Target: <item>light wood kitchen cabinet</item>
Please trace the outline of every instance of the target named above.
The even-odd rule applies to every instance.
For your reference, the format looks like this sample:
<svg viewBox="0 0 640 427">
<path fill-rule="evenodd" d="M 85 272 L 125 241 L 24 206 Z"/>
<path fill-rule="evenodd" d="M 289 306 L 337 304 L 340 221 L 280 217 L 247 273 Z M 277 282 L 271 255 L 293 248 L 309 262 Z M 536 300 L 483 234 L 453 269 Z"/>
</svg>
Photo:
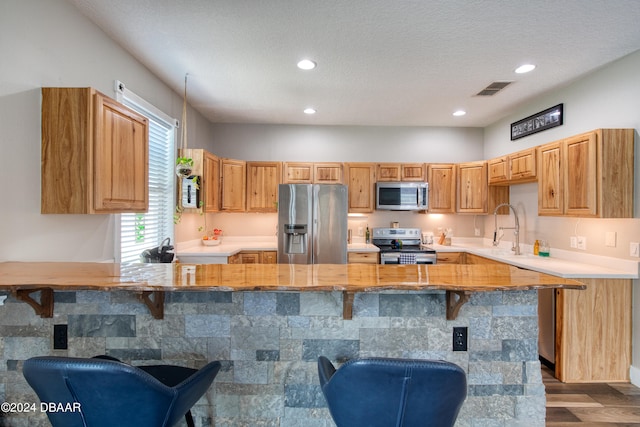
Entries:
<svg viewBox="0 0 640 427">
<path fill-rule="evenodd" d="M 492 159 L 488 161 L 488 181 L 490 185 L 508 185 L 527 182 L 531 182 L 536 180 L 537 173 L 536 152 L 535 147 Z"/>
<path fill-rule="evenodd" d="M 276 264 L 277 262 L 277 251 L 262 251 L 262 263 L 265 264 Z"/>
<path fill-rule="evenodd" d="M 508 156 L 509 162 L 509 181 L 512 183 L 531 182 L 536 180 L 537 176 L 537 168 L 536 155 L 537 151 L 535 147 L 528 149 L 513 153 Z"/>
<path fill-rule="evenodd" d="M 342 163 L 335 163 L 331 162 L 327 163 L 295 162 L 283 162 L 283 183 L 290 184 L 302 183 L 335 184 L 343 184 L 343 167 Z"/>
<path fill-rule="evenodd" d="M 508 187 L 494 186 L 488 187 L 487 162 L 474 162 L 462 163 L 457 165 L 458 176 L 457 209 L 457 213 L 470 213 L 483 214 L 492 213 L 497 206 L 502 203 L 508 203 L 509 199 L 509 191 Z"/>
<path fill-rule="evenodd" d="M 283 162 L 283 183 L 288 184 L 310 184 L 314 182 L 314 167 L 312 162 Z"/>
<path fill-rule="evenodd" d="M 456 213 L 456 168 L 454 164 L 429 164 L 427 168 L 427 181 L 429 184 L 429 199 L 428 212 L 433 213 Z"/>
<path fill-rule="evenodd" d="M 136 213 L 148 211 L 148 122 L 146 118 L 92 88 L 42 88 L 42 122 L 41 171 L 41 214 L 102 214 L 131 212 Z"/>
<path fill-rule="evenodd" d="M 436 258 L 437 264 L 466 264 L 466 253 L 462 252 L 436 252 Z"/>
<path fill-rule="evenodd" d="M 507 156 L 500 156 L 500 157 L 492 159 L 488 161 L 488 181 L 490 185 L 501 184 L 507 184 L 509 177 L 509 164 Z"/>
<path fill-rule="evenodd" d="M 634 129 L 600 129 L 538 147 L 538 215 L 558 215 L 607 218 L 625 218 L 633 216 L 634 143 Z"/>
<path fill-rule="evenodd" d="M 179 157 L 191 158 L 193 162 L 192 174 L 201 177 L 199 195 L 201 203 L 201 207 L 197 208 L 185 208 L 183 212 L 202 212 L 202 208 L 207 213 L 220 212 L 220 159 L 216 156 L 203 149 L 181 149 L 178 153 Z M 178 204 L 181 204 L 182 180 L 178 179 L 177 184 Z"/>
<path fill-rule="evenodd" d="M 348 263 L 352 263 L 379 264 L 379 254 L 376 252 L 348 252 Z"/>
<path fill-rule="evenodd" d="M 219 212 L 221 208 L 220 179 L 221 170 L 220 169 L 220 159 L 211 153 L 204 151 L 203 166 L 203 176 L 201 186 L 204 203 L 204 211 L 207 213 Z"/>
<path fill-rule="evenodd" d="M 319 184 L 343 184 L 343 167 L 342 163 L 314 163 L 313 166 L 314 174 L 314 178 L 313 182 Z"/>
<path fill-rule="evenodd" d="M 228 263 L 243 264 L 277 264 L 277 251 L 242 251 L 228 259 Z M 235 257 L 232 262 L 232 257 Z"/>
<path fill-rule="evenodd" d="M 562 173 L 563 149 L 562 142 L 560 141 L 538 147 L 538 167 L 539 171 L 538 192 L 538 215 L 562 215 L 564 211 L 564 204 L 563 200 L 564 190 L 564 181 Z"/>
<path fill-rule="evenodd" d="M 502 262 L 494 260 L 488 258 L 473 254 L 469 253 L 466 253 L 464 258 L 465 260 L 465 264 L 473 265 L 480 264 L 503 264 Z"/>
<path fill-rule="evenodd" d="M 246 162 L 247 174 L 247 212 L 277 212 L 278 192 L 278 186 L 281 182 L 282 172 L 282 166 L 280 162 Z"/>
<path fill-rule="evenodd" d="M 345 163 L 345 182 L 348 186 L 348 211 L 351 213 L 369 213 L 374 211 L 375 207 L 375 164 L 371 163 Z"/>
<path fill-rule="evenodd" d="M 376 180 L 379 181 L 389 181 L 391 182 L 406 181 L 425 182 L 425 165 L 422 163 L 411 163 L 407 164 L 401 163 L 385 163 L 377 165 Z"/>
<path fill-rule="evenodd" d="M 556 290 L 556 340 L 555 375 L 561 381 L 570 383 L 593 382 L 628 382 L 631 362 L 632 306 L 632 281 L 628 279 L 576 279 L 588 287 L 584 290 Z"/>
<path fill-rule="evenodd" d="M 244 212 L 246 209 L 246 162 L 238 160 L 223 158 L 221 161 L 221 210 L 232 212 Z"/>
</svg>

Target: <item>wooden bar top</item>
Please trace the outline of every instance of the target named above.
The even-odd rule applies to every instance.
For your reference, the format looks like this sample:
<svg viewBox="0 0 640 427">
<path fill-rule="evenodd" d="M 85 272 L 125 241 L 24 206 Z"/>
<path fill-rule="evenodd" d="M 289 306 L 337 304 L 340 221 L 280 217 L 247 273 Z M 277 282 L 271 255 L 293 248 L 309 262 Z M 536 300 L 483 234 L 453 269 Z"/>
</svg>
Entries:
<svg viewBox="0 0 640 427">
<path fill-rule="evenodd" d="M 585 285 L 575 280 L 562 278 L 503 264 L 477 265 L 452 264 L 428 265 L 332 264 L 308 265 L 269 264 L 136 264 L 65 262 L 1 262 L 0 267 L 0 289 L 10 290 L 48 288 L 55 290 L 102 290 L 161 291 L 319 291 L 372 292 L 384 290 L 439 290 L 468 292 L 518 290 L 553 288 L 584 289 Z"/>
</svg>

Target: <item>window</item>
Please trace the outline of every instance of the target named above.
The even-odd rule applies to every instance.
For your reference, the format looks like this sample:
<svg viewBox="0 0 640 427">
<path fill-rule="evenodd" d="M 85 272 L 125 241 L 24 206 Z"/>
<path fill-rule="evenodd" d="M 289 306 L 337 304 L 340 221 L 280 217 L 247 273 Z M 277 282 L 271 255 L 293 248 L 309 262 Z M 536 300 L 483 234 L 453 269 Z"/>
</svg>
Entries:
<svg viewBox="0 0 640 427">
<path fill-rule="evenodd" d="M 144 250 L 158 247 L 167 237 L 174 241 L 173 230 L 175 167 L 175 132 L 177 121 L 125 88 L 122 83 L 116 82 L 118 101 L 147 117 L 149 121 L 149 208 L 147 213 L 134 214 L 130 213 L 120 215 L 119 233 L 115 241 L 119 240 L 119 262 L 140 262 L 140 255 Z"/>
</svg>

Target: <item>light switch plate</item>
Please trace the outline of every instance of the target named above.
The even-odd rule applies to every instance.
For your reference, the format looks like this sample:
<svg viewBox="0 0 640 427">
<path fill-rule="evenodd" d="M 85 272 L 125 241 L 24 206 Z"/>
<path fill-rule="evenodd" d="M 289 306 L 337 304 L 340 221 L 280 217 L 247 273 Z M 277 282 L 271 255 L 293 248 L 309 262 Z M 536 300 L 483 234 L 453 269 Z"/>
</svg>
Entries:
<svg viewBox="0 0 640 427">
<path fill-rule="evenodd" d="M 640 243 L 638 242 L 631 242 L 630 245 L 630 256 L 635 257 L 640 257 Z"/>
<path fill-rule="evenodd" d="M 587 244 L 586 240 L 587 240 L 585 236 L 577 236 L 577 248 L 581 250 L 586 250 L 586 246 Z"/>
</svg>

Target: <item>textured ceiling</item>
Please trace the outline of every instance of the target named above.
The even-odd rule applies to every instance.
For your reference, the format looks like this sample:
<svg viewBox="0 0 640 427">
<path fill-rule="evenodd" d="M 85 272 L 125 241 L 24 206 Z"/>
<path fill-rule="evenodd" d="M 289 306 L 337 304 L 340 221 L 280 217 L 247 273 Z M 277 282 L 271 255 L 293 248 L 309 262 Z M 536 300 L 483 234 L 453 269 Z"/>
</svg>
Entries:
<svg viewBox="0 0 640 427">
<path fill-rule="evenodd" d="M 640 49 L 640 1 L 636 0 L 326 0 L 68 0 L 179 94 L 183 92 L 184 76 L 188 73 L 188 94 L 191 104 L 212 122 L 416 126 L 488 126 L 538 95 L 563 86 L 604 65 Z M 474 96 L 493 81 L 514 82 L 493 97 Z M 305 56 L 319 63 L 314 71 L 300 71 L 295 63 Z M 517 76 L 512 70 L 526 61 L 538 65 L 532 73 Z M 301 111 L 309 105 L 319 110 L 315 116 L 306 116 Z M 467 109 L 467 116 L 451 116 L 454 109 Z"/>
</svg>

